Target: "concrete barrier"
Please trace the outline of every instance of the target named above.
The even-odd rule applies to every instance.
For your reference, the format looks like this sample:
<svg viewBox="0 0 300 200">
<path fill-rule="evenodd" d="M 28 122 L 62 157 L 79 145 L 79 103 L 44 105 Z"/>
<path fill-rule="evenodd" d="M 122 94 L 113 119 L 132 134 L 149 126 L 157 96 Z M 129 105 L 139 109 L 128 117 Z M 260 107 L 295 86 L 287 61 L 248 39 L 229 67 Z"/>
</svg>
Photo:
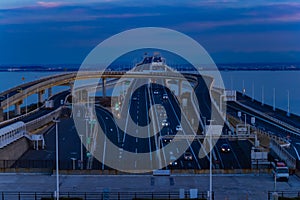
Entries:
<svg viewBox="0 0 300 200">
<path fill-rule="evenodd" d="M 59 107 L 59 108 L 48 114 L 39 118 L 34 120 L 27 123 L 26 124 L 26 131 L 28 132 L 32 132 L 37 129 L 46 125 L 47 124 L 51 123 L 53 120 L 53 118 L 56 118 L 60 116 L 62 107 Z"/>
<path fill-rule="evenodd" d="M 28 140 L 24 137 L 23 137 L 18 140 L 6 146 L 5 148 L 1 149 L 0 150 L 0 156 L 1 160 L 16 160 L 18 159 L 29 149 L 30 145 Z M 6 163 L 0 162 L 0 168 L 6 168 L 11 166 L 3 166 L 8 164 L 10 165 L 13 165 L 13 163 Z"/>
<path fill-rule="evenodd" d="M 295 170 L 296 168 L 296 159 L 285 149 L 273 139 L 271 139 L 270 144 L 270 149 L 274 151 L 274 153 L 276 153 L 281 160 L 285 161 L 287 165 L 290 169 Z"/>
</svg>

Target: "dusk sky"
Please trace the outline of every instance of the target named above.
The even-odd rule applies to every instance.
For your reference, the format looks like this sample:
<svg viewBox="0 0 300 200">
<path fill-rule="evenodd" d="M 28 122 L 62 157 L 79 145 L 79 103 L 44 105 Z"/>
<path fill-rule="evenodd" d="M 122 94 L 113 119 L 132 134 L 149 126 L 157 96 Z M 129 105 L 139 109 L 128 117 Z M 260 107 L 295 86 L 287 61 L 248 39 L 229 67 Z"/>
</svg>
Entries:
<svg viewBox="0 0 300 200">
<path fill-rule="evenodd" d="M 126 0 L 76 0 L 54 1 L 18 0 L 0 0 L 0 45 L 1 49 L 0 60 L 0 65 L 15 64 L 58 64 L 69 63 L 80 64 L 90 51 L 103 40 L 122 31 L 134 28 L 145 27 L 161 27 L 173 29 L 188 35 L 199 42 L 208 52 L 216 63 L 257 62 L 300 62 L 300 1 L 271 1 L 267 0 L 257 1 L 241 1 L 235 0 L 221 1 L 215 0 L 211 1 L 191 0 L 156 1 Z"/>
</svg>

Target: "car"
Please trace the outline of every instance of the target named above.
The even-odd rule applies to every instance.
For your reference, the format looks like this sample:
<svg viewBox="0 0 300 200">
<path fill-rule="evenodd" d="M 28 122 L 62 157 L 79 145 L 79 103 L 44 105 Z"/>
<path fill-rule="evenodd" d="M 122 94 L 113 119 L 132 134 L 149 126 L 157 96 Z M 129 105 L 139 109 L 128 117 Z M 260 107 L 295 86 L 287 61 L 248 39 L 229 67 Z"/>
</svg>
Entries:
<svg viewBox="0 0 300 200">
<path fill-rule="evenodd" d="M 191 152 L 185 152 L 184 155 L 184 159 L 187 160 L 192 160 L 193 158 Z"/>
<path fill-rule="evenodd" d="M 137 101 L 139 99 L 135 96 L 133 96 L 132 99 L 133 101 Z"/>
<path fill-rule="evenodd" d="M 161 124 L 163 126 L 169 126 L 170 125 L 168 121 L 167 120 L 163 120 Z"/>
<path fill-rule="evenodd" d="M 159 94 L 159 92 L 160 91 L 156 90 L 153 92 L 155 95 Z"/>
<path fill-rule="evenodd" d="M 168 99 L 168 95 L 167 94 L 163 94 L 163 98 L 162 96 L 163 100 L 167 100 Z"/>
<path fill-rule="evenodd" d="M 176 158 L 173 154 L 173 152 L 170 152 L 170 163 L 169 164 L 173 166 L 175 166 L 179 163 L 176 161 Z"/>
<path fill-rule="evenodd" d="M 177 125 L 176 127 L 176 131 L 182 131 L 182 129 L 181 125 Z"/>
<path fill-rule="evenodd" d="M 284 180 L 288 182 L 289 178 L 289 169 L 286 164 L 282 161 L 278 161 L 276 158 L 274 162 L 272 162 L 272 173 L 274 178 L 279 181 L 280 180 Z"/>
<path fill-rule="evenodd" d="M 173 140 L 170 138 L 164 138 L 163 141 L 164 144 L 167 144 L 171 142 Z"/>
<path fill-rule="evenodd" d="M 225 153 L 228 152 L 232 151 L 231 150 L 230 146 L 229 145 L 225 143 L 226 144 L 222 144 L 221 147 L 221 151 Z"/>
</svg>

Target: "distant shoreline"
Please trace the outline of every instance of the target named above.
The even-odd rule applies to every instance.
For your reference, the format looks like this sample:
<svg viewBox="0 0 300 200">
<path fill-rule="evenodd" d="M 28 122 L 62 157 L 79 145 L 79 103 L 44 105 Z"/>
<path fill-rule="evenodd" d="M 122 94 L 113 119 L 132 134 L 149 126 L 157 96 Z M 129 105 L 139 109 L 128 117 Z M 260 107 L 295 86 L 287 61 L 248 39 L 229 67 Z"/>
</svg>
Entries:
<svg viewBox="0 0 300 200">
<path fill-rule="evenodd" d="M 300 71 L 300 63 L 270 63 L 272 64 L 264 63 L 239 63 L 225 64 L 221 63 L 216 65 L 219 71 Z M 56 64 L 50 65 L 52 64 L 44 65 L 18 65 L 0 65 L 0 72 L 72 72 L 80 70 L 80 64 Z M 115 63 L 106 68 L 109 71 L 129 71 L 133 66 L 126 63 Z M 195 71 L 195 69 L 192 65 L 188 64 L 177 64 L 175 65 L 170 65 L 173 69 L 177 69 L 179 71 Z M 208 71 L 215 70 L 215 68 L 213 67 L 203 65 L 199 70 Z M 90 66 L 90 70 L 100 70 L 95 65 L 94 66 Z M 101 69 L 104 69 L 102 65 Z"/>
<path fill-rule="evenodd" d="M 36 70 L 32 69 L 24 70 L 17 70 L 19 69 L 13 70 L 6 70 L 0 69 L 0 72 L 12 72 L 10 73 L 19 72 L 75 72 L 79 70 L 80 69 L 66 69 L 62 70 L 58 69 L 48 70 Z M 228 72 L 239 71 L 300 71 L 300 69 L 218 69 L 218 71 Z M 213 69 L 206 69 L 204 68 L 200 71 L 216 71 Z M 192 70 L 181 70 L 183 72 L 190 71 Z M 123 71 L 129 71 L 127 69 Z M 122 71 L 123 70 L 116 70 L 118 71 Z M 100 69 L 96 69 L 94 70 L 98 70 Z"/>
</svg>

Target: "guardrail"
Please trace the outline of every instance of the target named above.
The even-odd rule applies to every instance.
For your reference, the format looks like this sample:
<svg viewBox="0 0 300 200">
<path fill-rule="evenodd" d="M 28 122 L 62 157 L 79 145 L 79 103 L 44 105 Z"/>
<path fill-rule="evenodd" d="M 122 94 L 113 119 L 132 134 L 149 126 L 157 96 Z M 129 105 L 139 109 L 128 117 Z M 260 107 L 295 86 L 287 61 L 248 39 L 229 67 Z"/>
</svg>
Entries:
<svg viewBox="0 0 300 200">
<path fill-rule="evenodd" d="M 180 199 L 181 196 L 185 199 L 189 199 L 191 196 L 190 192 L 187 190 L 182 193 L 173 191 L 167 192 L 143 192 L 139 191 L 135 192 L 127 192 L 111 191 L 103 189 L 103 192 L 60 192 L 60 197 L 78 198 L 78 200 L 88 200 L 103 199 L 126 200 L 145 199 L 149 200 L 162 199 Z M 25 199 L 40 200 L 43 198 L 54 198 L 54 192 L 1 192 L 0 200 L 20 200 Z M 207 199 L 207 191 L 197 191 L 196 199 Z M 214 199 L 214 193 L 212 193 L 212 199 Z"/>
<path fill-rule="evenodd" d="M 38 111 L 43 107 L 45 106 L 43 105 L 42 107 L 36 108 L 36 109 L 29 112 L 25 114 L 12 118 L 8 120 L 6 120 L 2 122 L 0 122 L 0 127 L 9 123 L 10 123 L 14 122 L 19 121 L 25 117 L 26 117 Z"/>
<path fill-rule="evenodd" d="M 297 160 L 284 148 L 275 141 L 276 140 L 271 139 L 270 143 L 270 147 L 280 158 L 286 162 L 287 166 L 291 169 L 296 169 L 296 164 Z"/>
<path fill-rule="evenodd" d="M 288 141 L 286 139 L 282 138 L 270 133 L 265 132 L 259 129 L 257 129 L 257 134 L 261 134 L 266 136 L 270 138 L 270 147 L 281 159 L 286 161 L 288 166 L 293 169 L 296 169 L 297 163 L 296 165 L 297 161 L 296 158 L 289 153 L 286 149 L 279 144 L 280 143 L 288 143 Z"/>
<path fill-rule="evenodd" d="M 250 110 L 255 113 L 270 120 L 270 121 L 274 121 L 272 122 L 279 124 L 283 127 L 287 127 L 286 128 L 291 130 L 295 132 L 292 132 L 292 134 L 294 134 L 298 136 L 300 135 L 300 129 L 286 123 L 282 121 L 268 115 L 250 107 L 241 103 L 237 101 L 236 102 L 238 105 L 243 107 L 249 110 Z"/>
<path fill-rule="evenodd" d="M 60 107 L 58 108 L 52 112 L 48 113 L 48 114 L 41 117 L 32 121 L 26 123 L 26 131 L 30 131 L 29 132 L 37 129 L 53 121 L 53 118 L 57 118 L 60 115 L 62 107 Z"/>
<path fill-rule="evenodd" d="M 273 139 L 278 142 L 284 143 L 288 143 L 289 142 L 285 139 L 281 137 L 279 137 L 271 133 L 266 132 L 261 130 L 262 129 L 256 128 L 257 135 L 258 134 L 264 135 L 270 138 L 271 139 Z"/>
</svg>

